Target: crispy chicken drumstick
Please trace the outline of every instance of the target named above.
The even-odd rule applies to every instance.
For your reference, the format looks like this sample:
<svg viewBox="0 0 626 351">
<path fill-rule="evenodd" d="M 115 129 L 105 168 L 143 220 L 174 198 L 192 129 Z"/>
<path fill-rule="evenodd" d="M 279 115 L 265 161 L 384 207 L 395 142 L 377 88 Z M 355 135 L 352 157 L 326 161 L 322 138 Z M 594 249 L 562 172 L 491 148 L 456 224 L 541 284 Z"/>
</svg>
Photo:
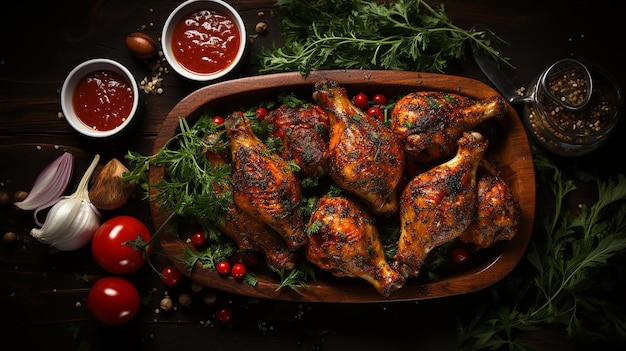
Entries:
<svg viewBox="0 0 626 351">
<path fill-rule="evenodd" d="M 401 143 L 391 131 L 374 118 L 369 116 L 354 105 L 348 97 L 345 89 L 336 82 L 328 79 L 322 79 L 315 84 L 315 97 L 319 105 L 329 111 L 330 131 L 329 156 L 329 172 L 332 179 L 342 188 L 362 199 L 375 214 L 391 215 L 397 211 L 398 207 L 397 186 L 402 177 L 405 157 Z"/>
<path fill-rule="evenodd" d="M 266 145 L 254 134 L 249 120 L 240 112 L 234 112 L 225 121 L 226 130 L 230 140 L 232 156 L 232 168 L 233 198 L 238 207 L 251 216 L 266 224 L 277 232 L 286 242 L 290 250 L 295 250 L 306 243 L 306 235 L 304 231 L 304 220 L 299 210 L 302 195 L 299 181 L 290 167 L 289 163 L 276 154 L 270 152 Z"/>
<path fill-rule="evenodd" d="M 465 133 L 458 141 L 458 150 L 456 156 L 450 160 L 423 173 L 412 179 L 403 190 L 400 202 L 400 235 L 397 252 L 391 265 L 406 278 L 413 277 L 418 275 L 427 255 L 432 249 L 461 235 L 469 226 L 475 211 L 476 201 L 476 173 L 478 165 L 489 143 L 477 132 Z"/>
<path fill-rule="evenodd" d="M 346 197 L 333 197 L 326 195 L 320 199 L 308 225 L 309 241 L 305 248 L 305 254 L 308 261 L 338 277 L 358 277 L 367 281 L 374 286 L 381 295 L 388 296 L 391 292 L 401 288 L 406 280 L 397 272 L 392 269 L 385 258 L 381 241 L 373 219 L 358 203 Z"/>
</svg>

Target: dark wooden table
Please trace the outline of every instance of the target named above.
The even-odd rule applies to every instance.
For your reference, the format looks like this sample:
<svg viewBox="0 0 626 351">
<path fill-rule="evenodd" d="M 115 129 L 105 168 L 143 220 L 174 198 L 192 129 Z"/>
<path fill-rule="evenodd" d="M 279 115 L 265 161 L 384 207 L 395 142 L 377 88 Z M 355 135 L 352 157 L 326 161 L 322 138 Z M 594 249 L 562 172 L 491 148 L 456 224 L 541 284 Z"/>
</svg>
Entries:
<svg viewBox="0 0 626 351">
<path fill-rule="evenodd" d="M 86 296 L 93 281 L 105 273 L 95 264 L 88 249 L 59 253 L 35 241 L 27 234 L 33 225 L 31 215 L 4 209 L 1 214 L 0 232 L 13 231 L 20 237 L 17 244 L 0 243 L 0 332 L 3 350 L 59 349 L 98 350 L 121 349 L 169 350 L 178 348 L 224 350 L 270 349 L 275 350 L 412 349 L 455 350 L 455 315 L 472 310 L 478 300 L 486 295 L 475 294 L 418 302 L 382 304 L 307 304 L 267 301 L 253 301 L 241 296 L 219 295 L 219 302 L 233 307 L 234 318 L 229 324 L 220 324 L 214 317 L 216 306 L 204 304 L 199 293 L 193 293 L 190 281 L 184 281 L 176 288 L 166 288 L 148 266 L 129 276 L 146 300 L 135 319 L 122 327 L 107 327 L 93 321 L 85 305 Z M 145 32 L 157 38 L 167 15 L 180 1 L 116 0 L 89 0 L 41 1 L 17 2 L 0 14 L 0 188 L 12 190 L 28 190 L 40 169 L 49 162 L 57 147 L 69 148 L 84 156 L 80 163 L 88 162 L 90 154 L 99 153 L 106 159 L 116 157 L 122 159 L 129 149 L 148 155 L 162 121 L 176 103 L 202 85 L 185 82 L 172 72 L 165 75 L 162 95 L 142 95 L 145 112 L 140 124 L 131 136 L 112 142 L 97 142 L 79 137 L 60 116 L 59 92 L 66 74 L 77 64 L 89 58 L 106 57 L 121 61 L 140 79 L 151 74 L 145 63 L 132 57 L 124 45 L 125 35 L 146 25 Z M 454 23 L 465 28 L 480 24 L 489 26 L 512 45 L 504 50 L 517 68 L 509 73 L 518 87 L 526 86 L 544 68 L 560 58 L 572 57 L 590 61 L 603 67 L 616 77 L 622 87 L 626 87 L 626 72 L 623 68 L 623 57 L 617 54 L 625 33 L 620 14 L 610 1 L 557 0 L 543 1 L 450 0 L 443 3 Z M 567 159 L 554 157 L 565 170 L 583 169 L 611 175 L 626 170 L 623 152 L 624 121 L 604 148 L 589 156 Z M 270 30 L 251 44 L 251 54 L 280 40 L 280 32 L 271 13 L 273 1 L 257 0 L 228 1 L 241 12 L 250 32 L 259 20 L 258 12 L 263 11 Z M 587 349 L 591 346 L 567 341 L 564 331 L 549 329 L 523 335 L 544 350 Z M 185 292 L 192 293 L 195 299 L 190 307 L 166 313 L 158 310 L 159 302 L 167 292 L 173 295 Z M 109 216 L 125 213 L 134 215 L 151 224 L 148 205 L 134 198 L 124 208 L 105 214 Z M 468 58 L 451 66 L 447 72 L 488 81 Z M 230 78 L 256 75 L 258 67 L 251 63 L 242 65 Z M 166 265 L 166 258 L 153 255 L 155 267 Z"/>
</svg>

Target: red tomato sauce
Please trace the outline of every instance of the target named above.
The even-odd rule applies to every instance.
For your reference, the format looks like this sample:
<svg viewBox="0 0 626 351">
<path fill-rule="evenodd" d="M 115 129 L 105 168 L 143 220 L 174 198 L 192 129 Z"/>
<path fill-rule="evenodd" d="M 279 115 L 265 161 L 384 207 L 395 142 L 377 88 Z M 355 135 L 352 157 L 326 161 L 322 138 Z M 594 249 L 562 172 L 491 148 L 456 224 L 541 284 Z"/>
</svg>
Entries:
<svg viewBox="0 0 626 351">
<path fill-rule="evenodd" d="M 174 57 L 180 64 L 190 71 L 202 74 L 209 74 L 221 71 L 228 67 L 234 60 L 239 50 L 240 44 L 240 32 L 234 20 L 222 12 L 214 10 L 200 10 L 187 15 L 176 25 L 172 34 L 171 42 Z"/>
<path fill-rule="evenodd" d="M 122 124 L 130 115 L 133 106 L 134 94 L 131 84 L 121 75 L 115 72 L 105 70 L 92 72 L 83 77 L 78 83 L 73 93 L 72 103 L 78 119 L 90 128 L 94 130 L 105 131 L 111 130 Z"/>
</svg>

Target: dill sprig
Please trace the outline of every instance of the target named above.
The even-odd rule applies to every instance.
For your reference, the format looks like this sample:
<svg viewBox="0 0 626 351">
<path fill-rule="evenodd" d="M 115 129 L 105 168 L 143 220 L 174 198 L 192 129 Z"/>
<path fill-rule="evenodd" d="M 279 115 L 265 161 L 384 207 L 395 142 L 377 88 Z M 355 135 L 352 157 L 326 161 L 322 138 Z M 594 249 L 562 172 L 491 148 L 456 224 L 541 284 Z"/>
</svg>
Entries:
<svg viewBox="0 0 626 351">
<path fill-rule="evenodd" d="M 454 25 L 446 13 L 443 4 L 435 7 L 422 0 L 399 0 L 382 3 L 365 0 L 278 0 L 274 9 L 283 37 L 283 43 L 280 47 L 275 44 L 272 48 L 263 48 L 258 56 L 261 73 L 281 71 L 299 71 L 304 75 L 313 70 L 337 68 L 407 70 L 430 72 L 443 72 L 449 62 L 463 58 L 465 54 L 464 46 L 466 42 L 500 63 L 508 63 L 508 59 L 493 44 L 506 44 L 503 40 L 492 33 L 487 38 L 482 31 L 464 29 Z"/>
<path fill-rule="evenodd" d="M 623 266 L 617 264 L 618 255 L 626 249 L 626 177 L 620 173 L 613 179 L 603 180 L 596 176 L 580 173 L 576 176 L 578 181 L 597 185 L 597 201 L 591 205 L 582 204 L 576 209 L 565 208 L 564 201 L 570 193 L 577 189 L 575 181 L 564 176 L 556 165 L 541 154 L 535 153 L 534 160 L 539 176 L 540 186 L 550 190 L 555 204 L 550 212 L 538 211 L 539 219 L 524 261 L 499 284 L 490 290 L 493 306 L 486 306 L 466 325 L 459 324 L 459 349 L 476 350 L 490 349 L 529 350 L 534 348 L 517 338 L 521 331 L 539 329 L 548 325 L 562 327 L 570 338 L 588 342 L 599 342 L 621 344 L 626 343 L 626 315 L 612 299 L 610 274 L 624 273 Z"/>
</svg>

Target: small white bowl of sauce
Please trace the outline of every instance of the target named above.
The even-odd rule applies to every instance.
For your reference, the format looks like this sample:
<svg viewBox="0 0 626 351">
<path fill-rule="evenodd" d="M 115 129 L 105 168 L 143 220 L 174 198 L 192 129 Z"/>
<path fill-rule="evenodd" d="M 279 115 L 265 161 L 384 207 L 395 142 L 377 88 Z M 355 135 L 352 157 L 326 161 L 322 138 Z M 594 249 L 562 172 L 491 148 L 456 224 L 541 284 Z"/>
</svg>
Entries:
<svg viewBox="0 0 626 351">
<path fill-rule="evenodd" d="M 137 83 L 130 71 L 120 63 L 109 59 L 91 59 L 76 66 L 68 75 L 63 84 L 61 92 L 61 106 L 65 118 L 72 128 L 84 136 L 95 138 L 107 138 L 118 134 L 127 128 L 137 113 L 139 105 L 139 91 Z"/>
<path fill-rule="evenodd" d="M 165 58 L 173 69 L 183 77 L 196 82 L 207 82 L 222 78 L 234 70 L 244 56 L 246 48 L 247 36 L 244 22 L 240 15 L 232 6 L 221 0 L 189 0 L 176 7 L 168 17 L 164 25 L 161 38 L 161 42 Z"/>
</svg>

